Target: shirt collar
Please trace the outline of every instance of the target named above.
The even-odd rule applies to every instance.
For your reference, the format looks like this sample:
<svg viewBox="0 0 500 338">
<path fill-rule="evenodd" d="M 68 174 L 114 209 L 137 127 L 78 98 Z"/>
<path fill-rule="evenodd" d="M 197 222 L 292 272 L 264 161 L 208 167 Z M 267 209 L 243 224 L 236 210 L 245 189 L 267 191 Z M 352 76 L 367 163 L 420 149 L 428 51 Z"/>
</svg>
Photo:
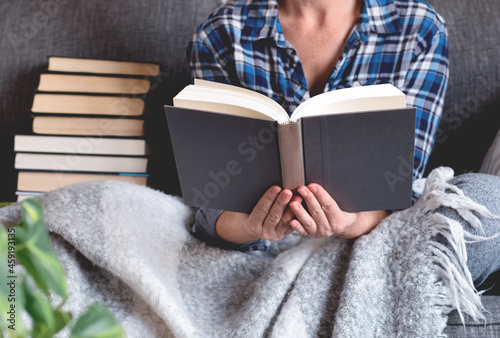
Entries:
<svg viewBox="0 0 500 338">
<path fill-rule="evenodd" d="M 277 0 L 266 0 L 262 1 L 256 0 L 258 1 L 252 1 L 248 9 L 248 13 L 242 27 L 241 39 L 250 42 L 273 37 L 279 47 L 283 47 L 285 45 L 285 41 L 278 18 Z"/>
<path fill-rule="evenodd" d="M 395 2 L 395 0 L 365 0 L 365 1 L 360 18 L 369 30 L 379 34 L 389 34 L 401 31 L 403 27 Z"/>
<path fill-rule="evenodd" d="M 248 13 L 242 27 L 242 32 L 241 39 L 248 42 L 271 38 L 275 40 L 278 47 L 285 47 L 286 42 L 278 19 L 277 0 L 266 0 L 262 1 L 253 1 L 249 6 Z M 380 34 L 389 34 L 402 31 L 402 25 L 394 0 L 365 0 L 362 9 L 360 17 L 360 27 L 362 31 L 371 31 Z"/>
</svg>

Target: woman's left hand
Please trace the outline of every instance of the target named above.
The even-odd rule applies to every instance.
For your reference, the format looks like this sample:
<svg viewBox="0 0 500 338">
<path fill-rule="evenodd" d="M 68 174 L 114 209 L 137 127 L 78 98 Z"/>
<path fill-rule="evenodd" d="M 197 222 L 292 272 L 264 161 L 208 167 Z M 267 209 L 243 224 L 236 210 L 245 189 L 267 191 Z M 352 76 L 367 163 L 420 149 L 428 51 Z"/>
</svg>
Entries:
<svg viewBox="0 0 500 338">
<path fill-rule="evenodd" d="M 308 210 L 307 212 L 299 202 L 294 201 L 289 204 L 297 219 L 290 221 L 290 226 L 300 234 L 314 238 L 322 238 L 331 236 L 335 236 L 347 239 L 356 238 L 369 232 L 379 224 L 388 214 L 384 211 L 375 211 L 352 213 L 345 212 L 340 209 L 335 201 L 322 186 L 313 182 L 307 186 L 301 186 L 297 190 L 307 204 Z"/>
</svg>

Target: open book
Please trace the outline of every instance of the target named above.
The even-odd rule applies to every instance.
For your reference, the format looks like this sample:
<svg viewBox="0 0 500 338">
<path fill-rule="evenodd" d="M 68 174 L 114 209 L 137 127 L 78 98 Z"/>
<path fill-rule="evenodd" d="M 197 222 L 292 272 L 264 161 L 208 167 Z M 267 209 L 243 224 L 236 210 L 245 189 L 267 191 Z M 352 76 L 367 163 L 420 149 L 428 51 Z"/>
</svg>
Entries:
<svg viewBox="0 0 500 338">
<path fill-rule="evenodd" d="M 190 205 L 242 212 L 250 212 L 264 192 L 274 184 L 293 190 L 302 185 L 315 182 L 322 185 L 346 212 L 405 208 L 410 207 L 415 123 L 415 108 L 406 108 L 406 96 L 394 86 L 387 84 L 348 88 L 320 94 L 304 102 L 290 115 L 275 101 L 261 94 L 240 87 L 199 80 L 193 85 L 186 86 L 174 99 L 174 107 L 165 106 L 171 139 L 184 201 Z"/>
</svg>

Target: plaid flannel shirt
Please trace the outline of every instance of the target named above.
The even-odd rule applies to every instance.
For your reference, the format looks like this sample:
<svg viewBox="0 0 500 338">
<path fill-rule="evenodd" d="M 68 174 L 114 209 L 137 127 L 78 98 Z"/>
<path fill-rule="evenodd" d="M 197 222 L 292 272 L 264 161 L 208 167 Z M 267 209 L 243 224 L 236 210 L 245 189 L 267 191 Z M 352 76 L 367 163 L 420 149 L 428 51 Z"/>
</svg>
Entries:
<svg viewBox="0 0 500 338">
<path fill-rule="evenodd" d="M 340 58 L 325 85 L 324 92 L 359 85 L 390 83 L 406 93 L 407 105 L 417 108 L 413 179 L 422 178 L 432 148 L 442 112 L 448 76 L 448 44 L 446 27 L 443 19 L 425 2 L 418 0 L 365 0 L 358 20 L 351 32 Z M 307 83 L 298 54 L 293 46 L 285 39 L 278 19 L 277 0 L 232 0 L 212 14 L 206 22 L 199 26 L 187 50 L 187 56 L 190 63 L 192 77 L 237 85 L 259 92 L 272 98 L 283 106 L 290 114 L 300 103 L 309 98 Z M 215 221 L 222 211 L 206 209 L 197 209 L 197 220 L 193 228 L 194 235 L 208 235 L 212 244 L 218 245 L 222 243 L 215 233 Z M 242 250 L 265 249 L 269 244 L 266 240 L 237 247 Z"/>
</svg>

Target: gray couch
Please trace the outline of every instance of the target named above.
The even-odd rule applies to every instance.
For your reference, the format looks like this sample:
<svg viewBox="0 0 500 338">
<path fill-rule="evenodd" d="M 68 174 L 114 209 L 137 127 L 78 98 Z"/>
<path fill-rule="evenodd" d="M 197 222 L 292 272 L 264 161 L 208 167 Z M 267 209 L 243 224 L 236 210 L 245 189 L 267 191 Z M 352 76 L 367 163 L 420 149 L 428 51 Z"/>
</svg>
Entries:
<svg viewBox="0 0 500 338">
<path fill-rule="evenodd" d="M 9 0 L 0 2 L 0 22 L 4 31 L 0 44 L 0 152 L 2 175 L 0 179 L 0 201 L 13 200 L 17 177 L 13 168 L 13 134 L 30 130 L 30 108 L 40 72 L 46 67 L 46 57 L 50 55 L 149 61 L 160 62 L 163 73 L 161 79 L 155 79 L 156 90 L 148 101 L 151 108 L 149 141 L 156 150 L 150 165 L 151 185 L 168 193 L 179 194 L 175 166 L 170 159 L 169 139 L 162 111 L 162 105 L 170 103 L 173 95 L 189 81 L 184 53 L 186 44 L 194 29 L 222 1 L 210 0 L 119 0 L 108 1 L 90 0 Z M 450 35 L 450 81 L 443 118 L 439 130 L 435 148 L 430 160 L 429 169 L 442 165 L 450 166 L 458 173 L 477 170 L 486 151 L 500 125 L 500 2 L 496 0 L 432 0 L 431 2 L 447 21 Z M 446 332 L 451 337 L 500 337 L 500 287 L 496 284 L 483 299 L 489 312 L 487 325 L 468 324 L 465 330 L 455 312 L 451 314 Z M 498 274 L 487 281 L 492 285 L 500 278 Z"/>
</svg>

